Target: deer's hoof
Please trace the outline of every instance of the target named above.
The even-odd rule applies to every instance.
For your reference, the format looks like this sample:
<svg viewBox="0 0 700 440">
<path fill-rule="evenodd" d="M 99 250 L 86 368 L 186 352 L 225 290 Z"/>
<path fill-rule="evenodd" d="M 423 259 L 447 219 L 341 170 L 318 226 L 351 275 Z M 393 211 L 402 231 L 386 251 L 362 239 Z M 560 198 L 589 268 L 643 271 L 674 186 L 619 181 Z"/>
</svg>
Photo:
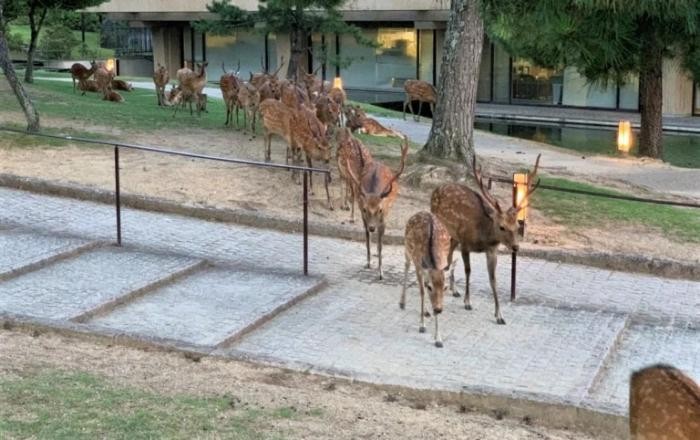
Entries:
<svg viewBox="0 0 700 440">
<path fill-rule="evenodd" d="M 401 303 L 400 301 L 399 306 L 401 310 L 405 310 L 405 303 Z"/>
<path fill-rule="evenodd" d="M 465 304 L 465 310 L 469 310 L 470 311 L 472 310 L 472 306 L 469 304 Z"/>
<path fill-rule="evenodd" d="M 425 317 L 431 317 L 431 315 L 429 311 L 425 311 L 424 314 Z"/>
<path fill-rule="evenodd" d="M 452 296 L 455 297 L 460 297 L 460 293 L 456 291 L 453 291 Z"/>
<path fill-rule="evenodd" d="M 505 325 L 506 323 L 504 319 L 502 318 L 497 318 L 497 324 L 501 325 Z"/>
<path fill-rule="evenodd" d="M 426 331 L 426 327 L 424 326 L 420 326 L 419 329 L 419 333 L 425 333 Z"/>
<path fill-rule="evenodd" d="M 435 346 L 438 348 L 443 348 L 443 342 L 441 341 L 435 341 Z"/>
</svg>

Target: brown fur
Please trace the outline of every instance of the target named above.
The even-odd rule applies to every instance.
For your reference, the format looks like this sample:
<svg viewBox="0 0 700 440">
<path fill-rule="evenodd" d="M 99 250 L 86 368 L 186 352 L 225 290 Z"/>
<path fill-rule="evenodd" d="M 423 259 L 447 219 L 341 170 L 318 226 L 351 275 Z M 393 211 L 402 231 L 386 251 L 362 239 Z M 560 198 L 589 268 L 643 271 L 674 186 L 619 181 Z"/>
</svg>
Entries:
<svg viewBox="0 0 700 440">
<path fill-rule="evenodd" d="M 96 70 L 94 74 L 94 78 L 98 86 L 99 90 L 105 95 L 112 89 L 111 84 L 114 77 L 115 73 L 112 71 L 107 70 L 104 66 L 99 66 Z"/>
<path fill-rule="evenodd" d="M 328 96 L 333 100 L 342 108 L 345 106 L 345 101 L 346 103 L 347 98 L 346 94 L 343 89 L 335 87 L 328 92 Z"/>
<path fill-rule="evenodd" d="M 95 80 L 88 79 L 86 80 L 80 81 L 78 84 L 79 89 L 84 92 L 98 92 L 100 91 L 99 86 Z"/>
<path fill-rule="evenodd" d="M 350 222 L 354 223 L 355 202 L 359 196 L 359 190 L 355 187 L 355 183 L 351 177 L 349 169 L 351 168 L 354 175 L 359 176 L 366 165 L 372 162 L 373 158 L 369 150 L 363 145 L 361 141 L 352 136 L 348 128 L 340 130 L 337 139 L 337 148 L 336 157 L 341 183 L 341 191 L 343 195 L 343 201 L 340 209 L 351 210 L 351 215 Z M 348 207 L 348 199 L 352 205 Z M 345 191 L 342 190 L 343 183 L 345 187 Z"/>
<path fill-rule="evenodd" d="M 76 80 L 79 87 L 81 82 L 86 81 L 94 74 L 98 67 L 97 63 L 92 60 L 90 69 L 86 67 L 80 63 L 75 63 L 71 66 L 70 71 L 72 79 L 73 85 L 73 90 L 75 94 L 76 88 Z"/>
<path fill-rule="evenodd" d="M 226 73 L 220 77 L 220 88 L 222 93 L 222 97 L 226 106 L 227 112 L 225 125 L 229 125 L 234 115 L 234 109 L 235 111 L 235 116 L 236 126 L 238 123 L 238 110 L 240 107 L 238 100 L 238 94 L 240 89 L 241 81 L 232 73 Z"/>
<path fill-rule="evenodd" d="M 112 79 L 111 84 L 112 89 L 117 90 L 128 91 L 132 91 L 133 87 L 131 83 L 128 83 L 122 80 L 114 79 Z"/>
<path fill-rule="evenodd" d="M 300 164 L 302 151 L 306 160 L 306 165 L 311 168 L 313 160 L 319 160 L 325 163 L 327 167 L 330 161 L 332 152 L 327 134 L 325 125 L 317 118 L 314 111 L 303 105 L 297 109 L 292 111 L 292 117 L 290 126 L 292 143 L 292 157 L 296 158 L 295 163 Z M 330 182 L 330 175 L 328 175 L 324 181 L 324 185 L 327 196 L 328 209 L 333 210 L 333 207 L 328 186 Z M 311 193 L 313 194 L 313 182 L 312 175 L 310 172 L 309 176 Z"/>
<path fill-rule="evenodd" d="M 413 215 L 408 221 L 405 230 L 405 262 L 403 286 L 399 304 L 401 309 L 405 309 L 405 295 L 409 269 L 412 262 L 415 269 L 421 298 L 420 322 L 419 331 L 425 332 L 424 318 L 425 314 L 424 299 L 424 287 L 429 291 L 429 297 L 435 317 L 435 329 L 434 338 L 436 347 L 442 347 L 442 340 L 440 336 L 438 325 L 438 315 L 442 312 L 445 280 L 445 271 L 449 269 L 448 259 L 451 246 L 451 236 L 440 220 L 431 213 L 423 211 Z M 423 279 L 427 274 L 427 280 Z"/>
<path fill-rule="evenodd" d="M 288 81 L 286 81 L 280 85 L 280 100 L 286 105 L 291 108 L 297 108 L 303 105 L 310 108 L 312 105 L 303 87 L 295 83 Z"/>
<path fill-rule="evenodd" d="M 322 95 L 316 102 L 316 114 L 320 121 L 324 123 L 328 127 L 336 127 L 339 123 L 341 110 L 340 106 L 326 95 Z"/>
<path fill-rule="evenodd" d="M 385 223 L 391 208 L 399 192 L 399 186 L 397 180 L 404 170 L 406 157 L 408 152 L 408 142 L 405 138 L 402 149 L 401 162 L 399 170 L 394 171 L 379 161 L 373 161 L 365 165 L 359 178 L 355 174 L 350 165 L 348 171 L 359 193 L 358 203 L 361 209 L 365 233 L 367 253 L 367 268 L 370 268 L 370 233 L 377 232 L 378 265 L 379 273 L 379 280 L 383 279 L 382 262 L 382 241 L 385 230 Z"/>
<path fill-rule="evenodd" d="M 103 98 L 103 100 L 105 100 L 113 102 L 117 102 L 119 103 L 124 102 L 124 98 L 118 93 L 112 90 L 108 90 L 105 94 Z"/>
<path fill-rule="evenodd" d="M 153 76 L 153 80 L 156 88 L 157 100 L 159 106 L 163 106 L 167 105 L 165 101 L 166 91 L 165 93 L 165 88 L 169 81 L 170 77 L 168 70 L 165 66 L 158 64 L 157 68 L 154 72 Z"/>
<path fill-rule="evenodd" d="M 245 81 L 240 87 L 237 97 L 240 105 L 244 112 L 244 131 L 246 131 L 248 119 L 250 122 L 250 130 L 253 137 L 255 137 L 255 123 L 256 117 L 260 103 L 260 95 L 257 89 L 251 84 Z"/>
<path fill-rule="evenodd" d="M 629 414 L 631 440 L 662 440 L 666 439 L 681 440 L 695 440 L 700 439 L 700 387 L 690 378 L 677 369 L 664 365 L 655 365 L 633 373 L 630 382 L 630 391 Z"/>
<path fill-rule="evenodd" d="M 406 80 L 404 86 L 406 97 L 403 107 L 403 119 L 405 120 L 406 107 L 408 106 L 415 120 L 420 121 L 420 115 L 423 102 L 429 103 L 432 112 L 434 113 L 434 107 L 437 101 L 437 91 L 430 83 L 420 80 Z M 419 101 L 418 115 L 416 116 L 412 107 L 412 101 L 417 101 Z"/>
<path fill-rule="evenodd" d="M 287 144 L 289 149 L 292 144 L 291 132 L 290 127 L 292 116 L 291 110 L 281 102 L 274 99 L 266 99 L 259 106 L 260 113 L 263 121 L 264 139 L 265 161 L 271 161 L 271 141 L 272 135 L 276 135 L 284 139 Z"/>
<path fill-rule="evenodd" d="M 361 109 L 359 105 L 354 106 L 350 105 L 344 108 L 344 112 L 346 120 L 345 125 L 347 127 L 353 132 L 357 131 L 358 129 L 362 127 L 362 123 L 363 119 L 367 118 L 366 113 Z"/>
<path fill-rule="evenodd" d="M 193 114 L 192 103 L 194 103 L 199 116 L 206 107 L 206 103 L 203 100 L 203 90 L 206 85 L 207 79 L 206 69 L 208 65 L 208 61 L 198 65 L 198 71 L 195 73 L 191 71 L 187 72 L 187 68 L 180 69 L 177 76 L 180 83 L 180 88 L 182 92 L 182 105 L 189 104 L 190 108 L 190 114 Z M 176 107 L 174 115 L 178 112 L 178 107 Z"/>
</svg>

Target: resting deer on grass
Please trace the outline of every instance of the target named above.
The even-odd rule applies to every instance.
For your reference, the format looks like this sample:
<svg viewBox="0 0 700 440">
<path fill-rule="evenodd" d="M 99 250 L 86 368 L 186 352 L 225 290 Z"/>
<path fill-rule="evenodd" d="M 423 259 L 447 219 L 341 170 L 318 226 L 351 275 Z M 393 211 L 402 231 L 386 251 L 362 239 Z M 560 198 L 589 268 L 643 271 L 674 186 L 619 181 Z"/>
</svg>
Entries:
<svg viewBox="0 0 700 440">
<path fill-rule="evenodd" d="M 630 382 L 629 413 L 630 432 L 632 440 L 693 440 L 700 439 L 700 386 L 678 369 L 665 365 L 654 365 L 632 373 Z"/>
<path fill-rule="evenodd" d="M 367 255 L 367 268 L 370 268 L 370 234 L 376 231 L 377 237 L 379 279 L 383 280 L 382 261 L 382 242 L 385 229 L 385 223 L 394 202 L 399 192 L 398 179 L 403 172 L 408 151 L 408 141 L 405 137 L 403 145 L 400 165 L 398 171 L 392 171 L 389 167 L 378 161 L 373 161 L 364 166 L 359 178 L 355 175 L 352 165 L 348 162 L 347 169 L 349 174 L 355 185 L 355 189 L 359 192 L 358 204 L 361 210 L 365 232 Z"/>
<path fill-rule="evenodd" d="M 470 269 L 470 252 L 485 252 L 490 284 L 495 304 L 495 316 L 498 324 L 506 324 L 500 312 L 496 285 L 495 272 L 497 257 L 497 247 L 501 243 L 514 251 L 518 251 L 518 228 L 517 213 L 526 206 L 526 202 L 539 185 L 539 181 L 528 189 L 527 193 L 520 205 L 503 210 L 498 202 L 484 186 L 481 169 L 476 167 L 476 158 L 473 159 L 474 178 L 479 186 L 480 194 L 464 185 L 453 183 L 444 184 L 435 189 L 431 196 L 431 212 L 441 220 L 448 230 L 452 238 L 449 261 L 452 264 L 452 255 L 457 246 L 460 245 L 465 270 L 466 284 L 464 300 L 465 309 L 471 310 L 469 287 Z M 537 174 L 540 156 L 538 155 L 534 169 L 529 175 L 528 182 L 533 182 Z M 454 296 L 459 296 L 454 287 L 454 266 L 450 274 L 450 288 Z"/>
<path fill-rule="evenodd" d="M 116 90 L 129 91 L 129 92 L 133 90 L 133 87 L 131 83 L 126 82 L 122 80 L 114 79 L 112 79 L 111 84 L 112 89 Z"/>
<path fill-rule="evenodd" d="M 346 210 L 351 210 L 350 223 L 354 223 L 355 202 L 359 195 L 359 190 L 355 187 L 355 183 L 350 176 L 350 168 L 355 176 L 360 175 L 365 167 L 374 160 L 369 150 L 363 145 L 361 141 L 352 136 L 349 129 L 345 128 L 340 130 L 337 136 L 337 142 L 338 146 L 336 155 L 341 185 L 341 192 L 343 195 L 343 201 L 340 208 Z M 347 205 L 349 200 L 351 205 Z M 343 186 L 346 186 L 343 192 Z"/>
<path fill-rule="evenodd" d="M 420 212 L 415 214 L 408 220 L 405 230 L 405 262 L 403 286 L 399 304 L 401 310 L 405 309 L 406 287 L 410 265 L 413 263 L 416 273 L 421 302 L 419 333 L 424 333 L 426 329 L 424 322 L 425 312 L 424 299 L 425 293 L 424 289 L 428 290 L 435 320 L 434 338 L 436 347 L 442 347 L 443 343 L 439 332 L 438 321 L 438 315 L 442 312 L 445 283 L 445 273 L 450 267 L 448 262 L 451 245 L 451 236 L 440 220 L 434 215 L 428 212 Z"/>
<path fill-rule="evenodd" d="M 107 90 L 103 97 L 103 100 L 120 103 L 124 102 L 124 98 L 118 93 L 112 90 Z"/>
<path fill-rule="evenodd" d="M 87 81 L 94 73 L 98 69 L 98 64 L 92 60 L 90 68 L 86 68 L 83 64 L 79 63 L 75 63 L 71 66 L 70 71 L 72 79 L 73 85 L 73 90 L 75 94 L 76 88 L 76 80 L 79 87 L 81 82 Z"/>
<path fill-rule="evenodd" d="M 153 76 L 153 80 L 155 85 L 158 104 L 160 106 L 166 106 L 165 97 L 165 89 L 170 79 L 168 69 L 164 66 L 158 64 L 157 68 L 154 72 Z"/>
<path fill-rule="evenodd" d="M 86 92 L 99 92 L 100 90 L 99 86 L 95 80 L 88 79 L 80 82 L 78 84 L 79 89 L 83 92 L 83 94 Z"/>
<path fill-rule="evenodd" d="M 435 88 L 428 82 L 420 80 L 406 80 L 404 86 L 406 97 L 403 107 L 403 119 L 405 120 L 406 107 L 408 106 L 415 120 L 419 122 L 423 102 L 427 102 L 430 106 L 432 112 L 434 113 L 434 107 L 437 100 L 437 93 Z M 418 115 L 416 116 L 412 107 L 412 101 L 415 100 L 419 101 Z"/>
<path fill-rule="evenodd" d="M 379 137 L 390 137 L 403 138 L 403 135 L 394 130 L 385 127 L 376 120 L 366 116 L 365 112 L 358 106 L 347 106 L 345 110 L 346 121 L 346 125 L 352 131 Z"/>
</svg>

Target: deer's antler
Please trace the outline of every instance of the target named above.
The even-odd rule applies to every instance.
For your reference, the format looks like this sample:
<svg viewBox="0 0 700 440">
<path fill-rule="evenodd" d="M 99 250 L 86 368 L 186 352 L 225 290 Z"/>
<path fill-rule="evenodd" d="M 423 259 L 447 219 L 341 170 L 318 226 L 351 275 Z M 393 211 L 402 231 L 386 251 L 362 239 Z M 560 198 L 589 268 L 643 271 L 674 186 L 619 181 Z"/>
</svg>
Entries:
<svg viewBox="0 0 700 440">
<path fill-rule="evenodd" d="M 499 212 L 503 212 L 502 211 L 498 202 L 488 191 L 484 186 L 483 182 L 483 178 L 481 174 L 481 166 L 477 167 L 476 160 L 476 155 L 473 156 L 472 166 L 475 179 L 479 186 L 481 193 L 488 202 L 490 204 Z"/>
<path fill-rule="evenodd" d="M 281 70 L 285 63 L 285 59 L 283 54 L 280 59 L 280 65 L 272 76 L 274 76 L 276 77 Z"/>
</svg>

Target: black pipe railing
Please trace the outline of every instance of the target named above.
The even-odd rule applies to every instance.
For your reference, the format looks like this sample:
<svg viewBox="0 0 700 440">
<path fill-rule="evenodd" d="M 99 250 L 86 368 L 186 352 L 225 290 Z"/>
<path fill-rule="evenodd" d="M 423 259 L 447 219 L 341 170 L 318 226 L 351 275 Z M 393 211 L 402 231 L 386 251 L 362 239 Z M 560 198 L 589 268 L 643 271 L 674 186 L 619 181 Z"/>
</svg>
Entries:
<svg viewBox="0 0 700 440">
<path fill-rule="evenodd" d="M 114 149 L 115 185 L 115 199 L 117 243 L 120 247 L 122 243 L 121 218 L 120 166 L 119 151 L 123 149 L 190 158 L 264 168 L 277 169 L 289 171 L 298 171 L 303 173 L 302 195 L 303 199 L 303 269 L 304 275 L 308 275 L 308 184 L 310 174 L 314 172 L 326 175 L 330 175 L 330 170 L 318 168 L 264 162 L 208 155 L 157 147 L 123 143 L 112 140 L 101 140 L 78 137 L 67 135 L 56 135 L 44 133 L 33 133 L 23 130 L 0 126 L 0 130 L 25 135 L 106 146 Z"/>
</svg>

